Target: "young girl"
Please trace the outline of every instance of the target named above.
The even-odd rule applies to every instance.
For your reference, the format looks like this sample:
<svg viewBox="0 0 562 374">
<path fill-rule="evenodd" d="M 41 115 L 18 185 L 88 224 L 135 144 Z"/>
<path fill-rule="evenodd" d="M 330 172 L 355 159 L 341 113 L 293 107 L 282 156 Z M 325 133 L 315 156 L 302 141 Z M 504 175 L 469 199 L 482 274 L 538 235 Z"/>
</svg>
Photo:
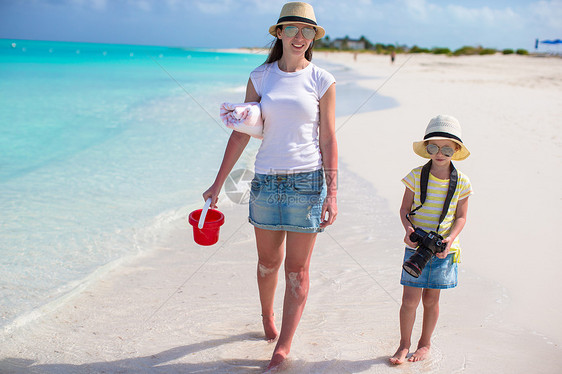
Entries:
<svg viewBox="0 0 562 374">
<path fill-rule="evenodd" d="M 401 283 L 404 287 L 400 316 L 400 344 L 396 352 L 390 359 L 391 364 L 401 364 L 406 360 L 411 344 L 411 336 L 416 315 L 416 310 L 421 299 L 423 303 L 423 317 L 422 332 L 416 351 L 407 359 L 412 362 L 426 359 L 430 350 L 432 334 L 436 326 L 439 314 L 439 298 L 441 289 L 454 288 L 457 284 L 457 265 L 460 253 L 459 235 L 466 222 L 468 207 L 468 197 L 473 193 L 468 177 L 457 170 L 458 178 L 456 188 L 443 221 L 439 222 L 448 191 L 450 177 L 453 169 L 451 160 L 465 160 L 470 153 L 461 141 L 461 128 L 459 122 L 453 117 L 446 115 L 440 115 L 431 119 L 426 129 L 424 140 L 413 143 L 414 152 L 422 157 L 432 159 L 425 202 L 421 203 L 421 177 L 422 167 L 414 168 L 402 181 L 406 187 L 400 211 L 401 220 L 406 232 L 404 240 L 406 246 L 404 262 L 413 255 L 418 244 L 410 240 L 410 236 L 414 231 L 412 224 L 428 232 L 437 231 L 444 239 L 446 246 L 443 252 L 434 255 L 417 278 L 402 270 Z M 411 214 L 418 206 L 422 206 Z"/>
<path fill-rule="evenodd" d="M 278 340 L 267 369 L 276 368 L 284 361 L 290 350 L 292 341 L 306 303 L 309 287 L 309 265 L 317 233 L 334 222 L 337 212 L 336 194 L 337 158 L 337 146 L 335 134 L 335 80 L 333 75 L 311 63 L 313 42 L 325 34 L 324 29 L 317 24 L 312 6 L 301 1 L 284 4 L 278 22 L 270 27 L 268 32 L 276 38 L 266 62 L 251 73 L 246 92 L 246 102 L 260 102 L 264 125 L 263 140 L 255 160 L 255 177 L 251 184 L 249 220 L 255 228 L 258 257 L 257 276 L 265 338 L 270 341 Z M 202 195 L 205 200 L 210 197 L 214 208 L 223 183 L 249 141 L 250 135 L 234 131 L 230 138 L 215 183 Z M 284 259 L 286 284 L 281 331 L 276 330 L 273 308 L 279 269 Z"/>
</svg>

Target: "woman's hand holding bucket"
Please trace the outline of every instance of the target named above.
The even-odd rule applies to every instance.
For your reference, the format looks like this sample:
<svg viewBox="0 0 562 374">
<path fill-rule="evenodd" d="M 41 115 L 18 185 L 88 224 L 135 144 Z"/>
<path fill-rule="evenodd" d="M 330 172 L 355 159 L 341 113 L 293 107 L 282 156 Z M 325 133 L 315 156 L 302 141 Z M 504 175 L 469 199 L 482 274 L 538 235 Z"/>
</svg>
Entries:
<svg viewBox="0 0 562 374">
<path fill-rule="evenodd" d="M 208 210 L 209 208 L 216 207 L 216 203 L 220 189 L 213 194 L 212 187 L 203 194 L 206 201 L 203 209 L 196 210 L 190 213 L 188 217 L 189 224 L 193 226 L 193 232 L 195 243 L 206 246 L 215 244 L 218 241 L 220 226 L 224 225 L 225 217 L 223 213 L 215 209 Z M 215 204 L 213 204 L 213 199 L 214 197 Z"/>
<path fill-rule="evenodd" d="M 203 198 L 206 202 L 209 198 L 211 199 L 210 208 L 213 209 L 217 209 L 217 207 L 216 203 L 218 202 L 218 198 L 220 191 L 221 188 L 219 186 L 218 188 L 213 184 L 210 188 L 203 193 Z"/>
</svg>

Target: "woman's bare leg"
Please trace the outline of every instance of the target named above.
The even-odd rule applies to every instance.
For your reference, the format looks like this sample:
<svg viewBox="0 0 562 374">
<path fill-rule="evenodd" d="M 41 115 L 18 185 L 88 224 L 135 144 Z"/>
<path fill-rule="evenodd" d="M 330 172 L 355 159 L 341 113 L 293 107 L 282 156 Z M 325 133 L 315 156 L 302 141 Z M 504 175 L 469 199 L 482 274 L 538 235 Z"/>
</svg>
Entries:
<svg viewBox="0 0 562 374">
<path fill-rule="evenodd" d="M 310 260 L 317 234 L 315 233 L 307 233 L 287 232 L 287 237 L 285 267 L 286 288 L 284 300 L 282 326 L 278 341 L 271 360 L 268 366 L 269 369 L 279 366 L 290 352 L 291 344 L 306 303 L 309 289 L 309 270 Z"/>
<path fill-rule="evenodd" d="M 284 251 L 283 245 L 285 238 L 285 231 L 277 231 L 267 230 L 255 227 L 255 231 L 258 254 L 257 278 L 262 314 L 262 319 L 266 340 L 273 341 L 277 338 L 278 334 L 274 321 L 274 313 L 273 309 L 275 293 L 278 280 L 278 272 L 283 259 Z"/>
</svg>

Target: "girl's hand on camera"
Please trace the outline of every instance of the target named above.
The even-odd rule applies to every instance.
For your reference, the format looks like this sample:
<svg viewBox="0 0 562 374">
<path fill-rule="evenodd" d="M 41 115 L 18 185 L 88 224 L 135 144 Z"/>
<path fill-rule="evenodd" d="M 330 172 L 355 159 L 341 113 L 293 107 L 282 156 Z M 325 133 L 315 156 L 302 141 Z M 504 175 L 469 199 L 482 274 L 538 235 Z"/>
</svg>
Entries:
<svg viewBox="0 0 562 374">
<path fill-rule="evenodd" d="M 452 240 L 448 237 L 448 238 L 443 239 L 443 243 L 446 243 L 446 247 L 444 251 L 439 253 L 434 254 L 437 258 L 444 259 L 446 258 L 450 251 L 450 248 L 452 244 Z"/>
<path fill-rule="evenodd" d="M 404 242 L 408 247 L 413 248 L 417 248 L 418 244 L 416 242 L 412 242 L 410 239 L 410 235 L 415 231 L 412 226 L 408 226 L 406 230 L 406 233 L 404 238 Z"/>
</svg>

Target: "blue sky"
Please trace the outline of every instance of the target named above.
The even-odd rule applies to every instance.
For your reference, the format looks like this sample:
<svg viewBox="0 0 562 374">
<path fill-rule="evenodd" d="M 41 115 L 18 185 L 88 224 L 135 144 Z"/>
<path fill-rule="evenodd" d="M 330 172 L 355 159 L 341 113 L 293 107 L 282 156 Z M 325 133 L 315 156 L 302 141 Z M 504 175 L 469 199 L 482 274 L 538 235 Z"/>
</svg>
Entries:
<svg viewBox="0 0 562 374">
<path fill-rule="evenodd" d="M 157 45 L 191 47 L 222 48 L 266 46 L 272 39 L 267 32 L 268 27 L 276 22 L 284 0 L 0 0 L 0 38 Z M 562 38 L 562 0 L 489 0 L 393 0 L 311 0 L 318 20 L 332 39 L 347 36 L 358 39 L 362 34 L 373 42 L 412 45 L 427 47 L 443 46 L 453 49 L 466 45 L 499 48 L 519 48 L 534 49 L 534 38 L 545 39 Z"/>
</svg>

